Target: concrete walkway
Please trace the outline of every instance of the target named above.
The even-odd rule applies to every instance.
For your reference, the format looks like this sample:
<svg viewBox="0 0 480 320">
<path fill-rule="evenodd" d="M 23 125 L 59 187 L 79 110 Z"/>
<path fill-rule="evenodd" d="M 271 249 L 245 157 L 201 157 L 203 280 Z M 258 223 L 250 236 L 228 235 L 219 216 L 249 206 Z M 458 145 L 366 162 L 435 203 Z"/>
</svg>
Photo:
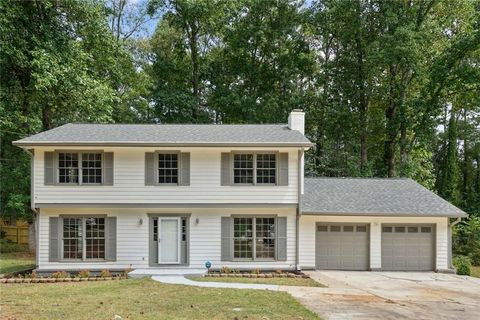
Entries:
<svg viewBox="0 0 480 320">
<path fill-rule="evenodd" d="M 218 282 L 211 282 L 195 281 L 188 279 L 183 276 L 152 276 L 152 279 L 159 282 L 169 284 L 176 284 L 194 286 L 200 287 L 217 288 L 223 288 L 246 289 L 266 290 L 275 291 L 286 291 L 282 290 L 282 286 L 276 285 L 256 284 L 240 283 Z"/>
</svg>

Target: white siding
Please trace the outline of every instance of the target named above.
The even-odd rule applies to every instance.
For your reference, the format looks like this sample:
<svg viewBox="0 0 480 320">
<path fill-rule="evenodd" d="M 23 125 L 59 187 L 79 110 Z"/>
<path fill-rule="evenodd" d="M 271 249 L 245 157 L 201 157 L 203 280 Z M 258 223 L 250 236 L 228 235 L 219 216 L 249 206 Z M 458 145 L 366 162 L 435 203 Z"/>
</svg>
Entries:
<svg viewBox="0 0 480 320">
<path fill-rule="evenodd" d="M 144 162 L 145 152 L 151 152 L 162 148 L 132 148 L 101 148 L 106 152 L 114 152 L 114 186 L 80 186 L 76 185 L 60 186 L 44 185 L 44 151 L 54 151 L 54 148 L 36 148 L 35 153 L 34 180 L 34 200 L 36 204 L 47 203 L 129 203 L 155 204 L 182 203 L 271 203 L 293 204 L 297 203 L 298 173 L 298 150 L 293 148 L 279 149 L 254 149 L 250 148 L 247 150 L 274 150 L 289 153 L 289 186 L 220 186 L 221 158 L 221 152 L 228 152 L 232 150 L 242 150 L 242 148 L 181 148 L 180 152 L 191 152 L 190 186 L 144 186 L 144 175 L 145 167 Z M 68 148 L 60 148 L 64 151 Z"/>
<path fill-rule="evenodd" d="M 211 261 L 213 268 L 219 268 L 225 266 L 232 268 L 258 268 L 281 269 L 295 269 L 295 209 L 272 209 L 262 208 L 240 209 L 207 209 L 203 208 L 199 209 L 118 209 L 41 209 L 40 220 L 39 247 L 39 270 L 60 269 L 91 269 L 114 268 L 122 269 L 127 268 L 148 268 L 148 213 L 190 213 L 190 268 L 203 268 L 206 261 Z M 117 261 L 100 263 L 96 262 L 74 263 L 48 262 L 49 229 L 48 222 L 50 216 L 66 215 L 67 214 L 104 214 L 117 217 Z M 274 215 L 287 217 L 287 261 L 269 262 L 220 262 L 220 222 L 222 216 L 239 215 L 243 214 Z M 139 225 L 139 219 L 143 219 L 143 224 Z M 198 217 L 198 224 L 195 222 Z"/>
<path fill-rule="evenodd" d="M 436 225 L 436 270 L 448 270 L 448 218 L 444 217 L 402 217 L 342 216 L 309 216 L 305 215 L 300 218 L 300 223 L 299 241 L 300 245 L 299 254 L 299 265 L 305 269 L 311 269 L 315 268 L 315 226 L 317 222 L 338 222 L 347 223 L 349 222 L 370 224 L 370 267 L 373 269 L 381 269 L 381 223 L 427 223 Z"/>
</svg>

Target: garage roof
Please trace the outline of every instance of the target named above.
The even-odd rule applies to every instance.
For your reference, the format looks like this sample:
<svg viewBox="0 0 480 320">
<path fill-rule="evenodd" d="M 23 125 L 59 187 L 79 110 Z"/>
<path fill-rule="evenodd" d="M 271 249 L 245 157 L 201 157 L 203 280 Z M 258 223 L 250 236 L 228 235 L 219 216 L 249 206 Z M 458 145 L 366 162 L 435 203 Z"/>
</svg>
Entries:
<svg viewBox="0 0 480 320">
<path fill-rule="evenodd" d="M 112 145 L 145 146 L 171 146 L 262 146 L 309 147 L 313 144 L 299 131 L 289 129 L 286 124 L 258 124 L 254 125 L 248 124 L 233 125 L 199 124 L 75 124 L 71 123 L 53 129 L 36 134 L 14 142 L 14 145 L 25 146 L 48 145 L 95 145 L 108 146 Z"/>
<path fill-rule="evenodd" d="M 335 215 L 367 215 L 390 216 L 426 216 L 465 217 L 466 213 L 411 179 L 401 178 L 317 178 L 305 178 L 305 190 L 300 206 L 302 214 Z"/>
</svg>

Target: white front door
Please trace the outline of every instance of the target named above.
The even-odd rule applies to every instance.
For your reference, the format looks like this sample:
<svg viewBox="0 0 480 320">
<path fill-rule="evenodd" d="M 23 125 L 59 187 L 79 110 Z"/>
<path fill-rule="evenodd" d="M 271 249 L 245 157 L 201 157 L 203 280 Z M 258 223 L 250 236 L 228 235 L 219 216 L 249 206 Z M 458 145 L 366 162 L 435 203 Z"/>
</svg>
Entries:
<svg viewBox="0 0 480 320">
<path fill-rule="evenodd" d="M 181 225 L 180 222 L 180 218 L 172 217 L 158 218 L 158 228 L 159 232 L 158 239 L 158 264 L 176 264 L 180 263 L 180 229 Z"/>
</svg>

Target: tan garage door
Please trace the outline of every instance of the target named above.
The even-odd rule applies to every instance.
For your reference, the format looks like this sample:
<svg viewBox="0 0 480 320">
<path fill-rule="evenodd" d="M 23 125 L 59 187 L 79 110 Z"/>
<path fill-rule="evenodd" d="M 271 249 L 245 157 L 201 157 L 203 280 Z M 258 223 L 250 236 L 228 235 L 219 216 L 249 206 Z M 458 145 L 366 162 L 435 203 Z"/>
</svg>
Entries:
<svg viewBox="0 0 480 320">
<path fill-rule="evenodd" d="M 382 270 L 401 271 L 427 271 L 434 270 L 435 265 L 434 261 L 435 253 L 435 229 L 433 225 L 407 224 L 409 225 L 382 225 Z"/>
<path fill-rule="evenodd" d="M 316 235 L 316 269 L 344 270 L 368 270 L 369 266 L 369 234 L 368 225 L 364 224 L 317 224 Z"/>
</svg>

